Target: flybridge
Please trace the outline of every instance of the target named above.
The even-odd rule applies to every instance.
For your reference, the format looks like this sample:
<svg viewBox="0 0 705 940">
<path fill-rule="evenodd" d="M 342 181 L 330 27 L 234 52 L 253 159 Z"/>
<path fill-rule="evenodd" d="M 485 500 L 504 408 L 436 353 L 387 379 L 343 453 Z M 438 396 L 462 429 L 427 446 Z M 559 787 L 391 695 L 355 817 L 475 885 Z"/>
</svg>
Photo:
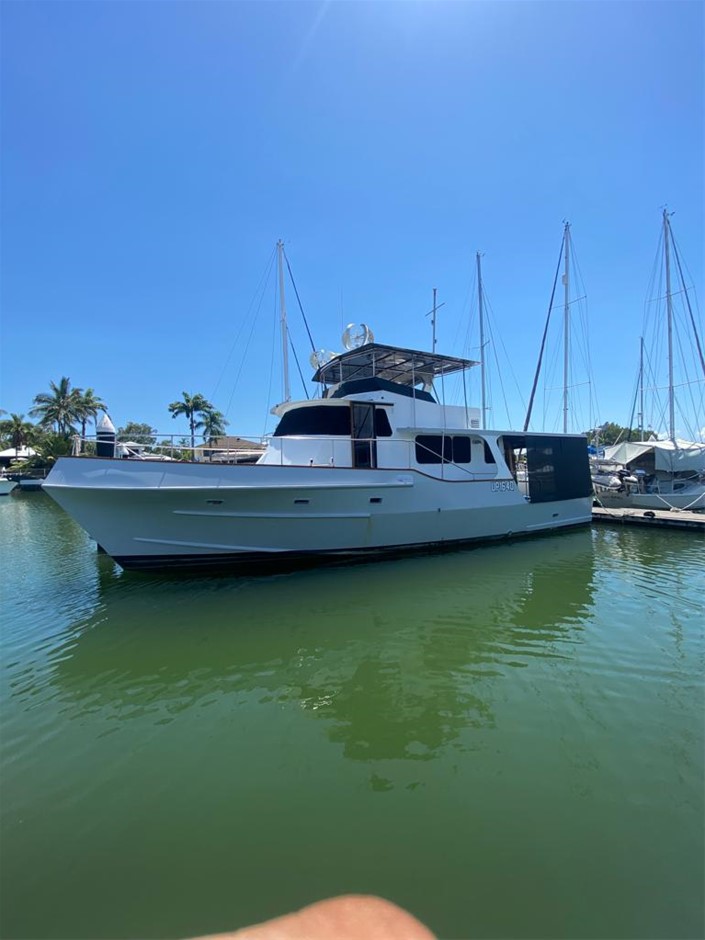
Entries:
<svg viewBox="0 0 705 940">
<path fill-rule="evenodd" d="M 412 350 L 376 343 L 369 343 L 360 347 L 341 353 L 319 367 L 313 377 L 313 381 L 328 385 L 338 384 L 349 380 L 374 377 L 411 387 L 421 383 L 429 387 L 436 376 L 443 376 L 466 370 L 480 363 L 472 360 Z"/>
</svg>

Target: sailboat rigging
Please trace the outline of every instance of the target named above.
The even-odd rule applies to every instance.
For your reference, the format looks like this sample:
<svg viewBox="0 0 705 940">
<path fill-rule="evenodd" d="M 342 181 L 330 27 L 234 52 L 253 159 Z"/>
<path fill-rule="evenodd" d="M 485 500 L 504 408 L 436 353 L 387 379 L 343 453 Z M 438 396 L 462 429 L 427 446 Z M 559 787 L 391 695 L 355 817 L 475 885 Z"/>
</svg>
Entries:
<svg viewBox="0 0 705 940">
<path fill-rule="evenodd" d="M 679 438 L 676 423 L 678 387 L 700 387 L 700 402 L 701 412 L 705 382 L 705 363 L 700 339 L 671 226 L 671 213 L 664 207 L 662 214 L 663 267 L 665 277 L 665 310 L 667 350 L 667 402 L 664 411 L 667 416 L 664 436 L 660 439 L 654 434 L 647 440 L 645 409 L 645 337 L 640 338 L 638 397 L 638 423 L 641 440 L 624 442 L 605 449 L 605 458 L 623 464 L 631 475 L 617 491 L 599 494 L 601 502 L 608 507 L 622 506 L 653 509 L 705 509 L 705 443 Z M 685 323 L 690 327 L 692 345 L 702 378 L 678 382 L 676 375 L 677 320 L 674 302 L 676 296 L 682 297 L 689 313 Z M 695 420 L 689 431 L 693 436 L 705 426 L 705 417 L 695 408 Z M 680 284 L 677 293 L 672 288 L 672 255 L 676 262 Z M 652 374 L 652 391 L 657 399 L 659 386 L 657 374 Z M 685 358 L 682 354 L 682 364 L 685 369 Z"/>
<path fill-rule="evenodd" d="M 481 254 L 478 250 L 476 254 L 477 271 L 478 293 L 478 311 L 479 321 L 481 380 L 481 428 L 485 429 L 487 425 L 486 420 L 487 409 L 486 398 L 486 355 L 484 333 L 484 305 L 483 288 L 481 268 Z"/>
<path fill-rule="evenodd" d="M 537 391 L 548 347 L 549 330 L 560 273 L 562 266 L 563 271 L 561 279 L 563 287 L 563 315 L 561 344 L 562 348 L 562 369 L 560 406 L 561 422 L 563 433 L 569 433 L 572 412 L 574 422 L 578 400 L 576 395 L 571 393 L 577 386 L 574 381 L 573 374 L 576 370 L 572 366 L 576 344 L 573 337 L 575 316 L 571 316 L 571 309 L 573 305 L 585 299 L 585 296 L 571 297 L 571 271 L 575 266 L 575 253 L 572 246 L 571 223 L 565 220 L 562 240 L 552 286 L 551 294 L 534 377 L 524 424 L 524 430 L 528 430 L 531 424 Z M 587 385 L 591 388 L 588 408 L 589 414 L 583 416 L 583 429 L 588 425 L 592 427 L 594 423 L 592 416 L 594 408 L 590 370 L 586 324 L 582 323 L 585 334 L 583 341 L 584 367 L 588 375 Z M 576 267 L 575 274 L 579 277 L 579 271 Z"/>
</svg>

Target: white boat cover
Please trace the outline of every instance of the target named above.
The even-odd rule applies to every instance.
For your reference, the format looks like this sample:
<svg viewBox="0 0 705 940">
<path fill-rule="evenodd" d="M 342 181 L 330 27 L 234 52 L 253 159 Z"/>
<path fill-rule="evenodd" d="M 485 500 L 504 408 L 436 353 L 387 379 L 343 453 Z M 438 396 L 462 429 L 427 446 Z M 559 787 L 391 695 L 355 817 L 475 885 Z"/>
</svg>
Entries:
<svg viewBox="0 0 705 940">
<path fill-rule="evenodd" d="M 650 451 L 654 452 L 656 470 L 675 472 L 687 471 L 692 472 L 705 472 L 705 444 L 680 440 L 673 441 L 663 440 L 664 441 L 632 442 L 625 442 L 605 448 L 605 457 L 625 465 Z"/>
</svg>

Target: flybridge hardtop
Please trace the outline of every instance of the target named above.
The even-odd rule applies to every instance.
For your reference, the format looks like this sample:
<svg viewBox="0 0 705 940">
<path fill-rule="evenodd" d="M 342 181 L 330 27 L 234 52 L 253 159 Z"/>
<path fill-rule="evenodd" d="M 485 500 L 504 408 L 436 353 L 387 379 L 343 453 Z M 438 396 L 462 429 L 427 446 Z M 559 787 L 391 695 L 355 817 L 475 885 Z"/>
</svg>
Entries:
<svg viewBox="0 0 705 940">
<path fill-rule="evenodd" d="M 353 380 L 374 377 L 407 387 L 413 387 L 421 383 L 429 387 L 435 378 L 463 371 L 479 364 L 473 360 L 457 357 L 447 356 L 376 343 L 368 343 L 360 347 L 341 353 L 319 367 L 313 377 L 313 381 L 325 385 L 334 385 Z"/>
</svg>

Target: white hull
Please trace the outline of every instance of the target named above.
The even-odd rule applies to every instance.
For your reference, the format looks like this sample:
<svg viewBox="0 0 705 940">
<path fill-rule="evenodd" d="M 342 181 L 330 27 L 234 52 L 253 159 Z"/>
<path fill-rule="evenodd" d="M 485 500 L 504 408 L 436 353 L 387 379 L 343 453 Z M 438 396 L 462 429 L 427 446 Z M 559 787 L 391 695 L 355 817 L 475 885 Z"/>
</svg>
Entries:
<svg viewBox="0 0 705 940">
<path fill-rule="evenodd" d="M 705 487 L 699 486 L 686 491 L 682 491 L 675 493 L 638 493 L 600 492 L 596 494 L 600 504 L 607 508 L 625 508 L 666 510 L 673 509 L 694 511 L 699 510 L 705 510 Z"/>
<path fill-rule="evenodd" d="M 124 568 L 139 568 L 244 566 L 255 563 L 285 565 L 300 559 L 440 547 L 451 544 L 524 535 L 587 523 L 591 520 L 591 497 L 531 504 L 512 480 L 444 481 L 416 470 L 366 469 L 264 465 L 219 466 L 190 463 L 152 464 L 107 459 L 61 458 L 44 484 L 45 490 Z"/>
<path fill-rule="evenodd" d="M 0 496 L 7 495 L 15 488 L 16 482 L 12 480 L 4 479 L 0 479 Z"/>
</svg>

